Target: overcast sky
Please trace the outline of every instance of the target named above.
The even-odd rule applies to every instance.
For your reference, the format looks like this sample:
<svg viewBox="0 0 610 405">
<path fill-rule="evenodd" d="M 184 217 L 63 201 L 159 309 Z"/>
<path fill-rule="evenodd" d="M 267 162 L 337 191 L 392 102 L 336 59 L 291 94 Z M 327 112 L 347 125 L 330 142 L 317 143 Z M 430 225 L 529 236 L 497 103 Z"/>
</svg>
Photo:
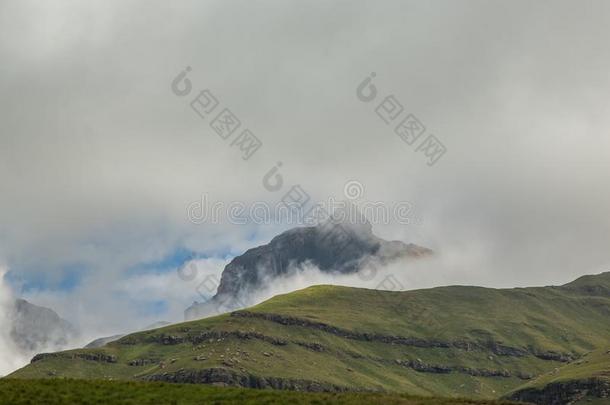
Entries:
<svg viewBox="0 0 610 405">
<path fill-rule="evenodd" d="M 449 284 L 473 284 L 499 287 L 566 283 L 579 275 L 610 270 L 610 23 L 610 3 L 603 1 L 416 1 L 111 1 L 0 1 L 0 264 L 8 268 L 8 281 L 15 294 L 52 307 L 74 322 L 117 330 L 140 322 L 177 317 L 196 296 L 196 283 L 179 280 L 174 270 L 194 251 L 204 271 L 217 274 L 231 257 L 274 236 L 287 225 L 190 224 L 186 208 L 205 193 L 213 201 L 277 202 L 284 193 L 266 191 L 261 178 L 279 161 L 286 187 L 299 183 L 315 199 L 342 198 L 344 184 L 353 179 L 363 184 L 365 200 L 412 203 L 417 224 L 376 224 L 377 235 L 431 247 L 444 259 L 421 274 L 409 273 L 410 288 Z M 219 137 L 188 105 L 202 89 L 208 89 L 264 144 L 249 160 L 243 160 L 239 149 Z M 392 95 L 446 146 L 447 152 L 431 167 L 423 153 L 402 141 L 374 110 L 387 95 Z M 170 83 L 189 65 L 192 93 L 181 98 L 172 92 Z M 355 96 L 358 85 L 373 72 L 377 98 L 368 104 Z"/>
</svg>

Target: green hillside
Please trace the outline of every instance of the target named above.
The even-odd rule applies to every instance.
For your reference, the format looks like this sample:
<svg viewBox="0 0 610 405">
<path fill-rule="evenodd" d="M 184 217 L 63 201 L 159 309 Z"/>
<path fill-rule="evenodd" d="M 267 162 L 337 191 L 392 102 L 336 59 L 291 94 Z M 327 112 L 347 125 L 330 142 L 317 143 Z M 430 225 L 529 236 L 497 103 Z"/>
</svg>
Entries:
<svg viewBox="0 0 610 405">
<path fill-rule="evenodd" d="M 554 401 L 558 402 L 562 399 L 566 402 L 570 402 L 574 404 L 610 404 L 610 340 L 605 349 L 599 349 L 586 354 L 579 359 L 564 366 L 555 369 L 537 378 L 521 387 L 508 397 L 516 399 L 521 399 L 540 404 L 548 404 Z"/>
<path fill-rule="evenodd" d="M 582 380 L 594 377 L 610 381 L 610 341 L 606 349 L 597 350 L 586 354 L 581 358 L 575 361 L 541 376 L 526 385 L 525 387 L 534 387 L 541 388 L 551 383 L 565 381 Z"/>
<path fill-rule="evenodd" d="M 220 384 L 245 387 L 319 391 L 355 390 L 400 392 L 416 395 L 453 397 L 496 398 L 508 394 L 532 379 L 560 367 L 592 350 L 606 347 L 610 337 L 610 296 L 605 289 L 610 283 L 610 274 L 604 273 L 560 287 L 493 289 L 474 287 L 446 287 L 403 292 L 389 292 L 333 286 L 317 286 L 273 298 L 246 310 L 133 334 L 98 349 L 82 349 L 37 356 L 30 365 L 12 374 L 10 378 L 50 378 L 57 377 Z"/>
<path fill-rule="evenodd" d="M 114 381 L 72 380 L 15 380 L 5 379 L 0 381 L 0 403 L 15 405 L 41 403 L 43 398 L 46 405 L 73 404 L 149 404 L 157 405 L 166 404 L 178 404 L 183 405 L 207 403 L 212 404 L 288 404 L 297 405 L 312 404 L 321 405 L 325 404 L 366 405 L 372 404 L 407 405 L 509 405 L 509 401 L 478 401 L 463 399 L 451 399 L 415 397 L 402 394 L 360 393 L 307 393 L 291 391 L 263 390 L 229 388 L 195 385 Z"/>
</svg>

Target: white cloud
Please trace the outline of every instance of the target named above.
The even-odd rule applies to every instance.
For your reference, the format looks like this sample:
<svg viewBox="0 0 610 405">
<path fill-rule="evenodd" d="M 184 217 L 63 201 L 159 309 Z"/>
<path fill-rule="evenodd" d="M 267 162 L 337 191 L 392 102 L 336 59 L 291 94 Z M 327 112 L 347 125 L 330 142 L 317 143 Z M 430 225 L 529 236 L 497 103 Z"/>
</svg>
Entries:
<svg viewBox="0 0 610 405">
<path fill-rule="evenodd" d="M 7 374 L 12 371 L 27 364 L 29 360 L 28 356 L 20 351 L 10 335 L 12 328 L 12 323 L 11 314 L 13 310 L 15 299 L 11 290 L 5 280 L 6 268 L 0 265 L 0 377 Z"/>
<path fill-rule="evenodd" d="M 32 302 L 55 309 L 60 315 L 70 320 L 80 327 L 82 335 L 77 342 L 73 342 L 73 346 L 81 346 L 96 338 L 138 330 L 158 321 L 179 322 L 183 320 L 184 310 L 196 299 L 202 300 L 197 288 L 206 277 L 211 275 L 219 277 L 228 260 L 217 258 L 197 259 L 191 262 L 196 268 L 193 279 L 181 277 L 175 267 L 161 272 L 138 274 L 116 278 L 112 280 L 105 277 L 88 277 L 83 280 L 82 285 L 70 292 L 61 292 L 45 290 L 31 292 L 24 297 Z M 161 309 L 155 307 L 155 303 L 161 303 Z"/>
</svg>

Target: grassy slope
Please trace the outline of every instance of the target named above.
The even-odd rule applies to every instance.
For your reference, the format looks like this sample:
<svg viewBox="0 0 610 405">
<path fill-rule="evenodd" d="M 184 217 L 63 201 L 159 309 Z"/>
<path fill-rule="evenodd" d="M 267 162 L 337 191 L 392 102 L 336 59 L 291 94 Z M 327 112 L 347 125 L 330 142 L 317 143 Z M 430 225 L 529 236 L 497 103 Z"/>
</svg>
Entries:
<svg viewBox="0 0 610 405">
<path fill-rule="evenodd" d="M 567 383 L 577 381 L 586 381 L 592 379 L 604 380 L 610 383 L 610 343 L 607 343 L 606 349 L 599 349 L 586 354 L 579 359 L 561 367 L 555 369 L 548 373 L 542 375 L 518 388 L 515 392 L 526 390 L 534 390 L 541 391 L 550 385 L 560 383 Z M 598 398 L 588 395 L 573 404 L 587 404 L 589 405 L 606 404 L 610 403 L 610 399 L 606 398 Z"/>
<path fill-rule="evenodd" d="M 305 393 L 288 391 L 241 389 L 194 385 L 113 381 L 73 380 L 36 380 L 32 381 L 3 379 L 0 383 L 0 403 L 15 405 L 37 403 L 44 397 L 44 403 L 49 405 L 60 404 L 178 404 L 183 405 L 209 403 L 236 404 L 354 404 L 423 405 L 495 405 L 510 404 L 506 401 L 478 401 L 462 399 L 423 398 L 397 394 L 365 393 Z"/>
<path fill-rule="evenodd" d="M 590 378 L 598 378 L 610 381 L 610 342 L 608 342 L 605 349 L 599 349 L 585 355 L 581 358 L 562 367 L 556 369 L 533 380 L 521 388 L 541 388 L 551 383 L 558 382 L 576 380 L 584 380 Z"/>
<path fill-rule="evenodd" d="M 467 351 L 454 348 L 422 348 L 379 342 L 370 342 L 345 338 L 310 327 L 285 325 L 258 318 L 240 318 L 227 314 L 134 334 L 101 348 L 65 352 L 63 357 L 41 360 L 11 374 L 16 378 L 45 378 L 49 377 L 139 379 L 150 375 L 216 367 L 232 370 L 239 374 L 312 380 L 343 386 L 401 392 L 419 395 L 462 396 L 494 399 L 521 386 L 525 382 L 515 376 L 519 372 L 541 375 L 565 364 L 529 355 L 524 357 L 499 356 L 484 350 Z M 442 340 L 495 341 L 512 347 L 580 354 L 607 345 L 610 334 L 610 297 L 590 295 L 589 284 L 610 286 L 610 274 L 606 273 L 567 288 L 554 287 L 500 290 L 471 287 L 447 287 L 404 292 L 388 292 L 332 286 L 318 286 L 276 297 L 252 308 L 250 312 L 279 314 L 320 322 L 351 331 Z M 160 335 L 191 336 L 210 331 L 250 331 L 285 340 L 289 343 L 280 346 L 258 339 L 221 338 L 199 344 L 186 343 L 167 345 L 150 342 Z M 426 363 L 494 370 L 509 370 L 511 377 L 477 377 L 464 373 L 437 374 L 422 372 L 397 364 L 396 360 L 418 360 Z M 76 353 L 103 353 L 117 356 L 118 363 L 105 363 L 65 357 Z M 135 359 L 161 360 L 164 365 L 128 366 L 128 362 Z M 304 342 L 321 344 L 325 349 L 320 352 L 299 345 Z M 195 360 L 195 356 L 205 356 L 205 360 Z"/>
</svg>

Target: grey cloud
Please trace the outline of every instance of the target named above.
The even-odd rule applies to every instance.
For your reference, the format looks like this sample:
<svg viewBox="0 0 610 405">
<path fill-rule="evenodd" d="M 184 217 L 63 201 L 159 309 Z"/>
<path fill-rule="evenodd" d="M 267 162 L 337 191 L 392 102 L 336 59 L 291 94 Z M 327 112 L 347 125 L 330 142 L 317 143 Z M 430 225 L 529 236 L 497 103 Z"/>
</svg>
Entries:
<svg viewBox="0 0 610 405">
<path fill-rule="evenodd" d="M 232 226 L 190 225 L 185 208 L 205 192 L 222 201 L 278 201 L 282 193 L 270 193 L 261 186 L 261 177 L 279 160 L 287 185 L 300 184 L 316 197 L 341 196 L 344 182 L 355 178 L 365 184 L 367 200 L 412 201 L 424 223 L 419 226 L 376 226 L 379 235 L 428 245 L 444 255 L 436 272 L 432 267 L 409 285 L 414 287 L 448 282 L 499 286 L 565 282 L 579 274 L 607 269 L 610 234 L 608 173 L 610 153 L 608 101 L 610 58 L 607 48 L 609 4 L 601 1 L 513 2 L 462 1 L 410 2 L 279 1 L 135 2 L 46 3 L 17 1 L 0 4 L 0 187 L 0 258 L 23 276 L 42 273 L 56 276 L 66 263 L 84 263 L 100 275 L 86 279 L 84 289 L 116 283 L 131 265 L 161 257 L 181 245 L 202 252 L 232 245 L 235 251 L 270 238 L 282 225 L 257 229 Z M 181 99 L 170 92 L 170 82 L 188 64 L 195 90 L 208 88 L 264 142 L 263 148 L 247 162 L 187 106 L 191 96 Z M 449 148 L 447 153 L 433 168 L 426 165 L 424 157 L 405 144 L 375 115 L 373 103 L 365 105 L 355 97 L 356 86 L 373 71 L 380 98 L 391 93 Z M 109 316 L 114 311 L 88 304 L 94 316 Z"/>
</svg>

